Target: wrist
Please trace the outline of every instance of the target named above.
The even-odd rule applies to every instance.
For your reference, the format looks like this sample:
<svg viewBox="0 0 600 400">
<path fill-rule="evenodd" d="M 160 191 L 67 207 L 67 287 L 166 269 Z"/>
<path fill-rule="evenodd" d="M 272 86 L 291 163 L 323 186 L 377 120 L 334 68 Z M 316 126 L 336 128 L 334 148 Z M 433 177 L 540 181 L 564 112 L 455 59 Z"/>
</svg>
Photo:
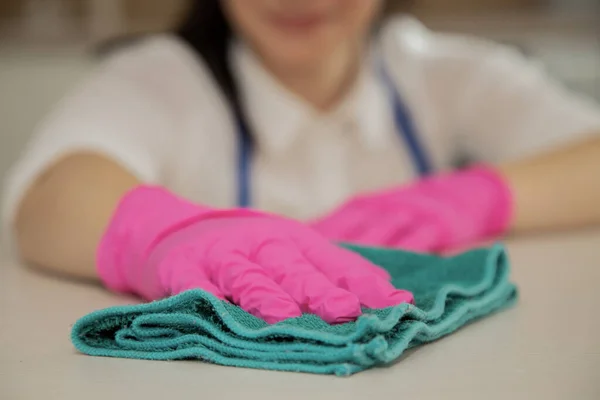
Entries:
<svg viewBox="0 0 600 400">
<path fill-rule="evenodd" d="M 475 191 L 470 195 L 485 201 L 487 214 L 485 220 L 485 228 L 483 234 L 491 236 L 498 235 L 506 233 L 510 228 L 514 215 L 514 200 L 512 191 L 506 179 L 500 171 L 491 166 L 483 164 L 479 164 L 461 172 L 472 179 L 471 185 Z"/>
<path fill-rule="evenodd" d="M 133 290 L 132 281 L 139 276 L 149 249 L 163 236 L 180 226 L 200 218 L 204 214 L 210 212 L 210 208 L 197 205 L 174 195 L 164 188 L 153 186 L 142 185 L 134 188 L 128 192 L 121 198 L 99 243 L 96 254 L 96 265 L 98 274 L 105 286 L 114 291 L 124 292 Z"/>
</svg>

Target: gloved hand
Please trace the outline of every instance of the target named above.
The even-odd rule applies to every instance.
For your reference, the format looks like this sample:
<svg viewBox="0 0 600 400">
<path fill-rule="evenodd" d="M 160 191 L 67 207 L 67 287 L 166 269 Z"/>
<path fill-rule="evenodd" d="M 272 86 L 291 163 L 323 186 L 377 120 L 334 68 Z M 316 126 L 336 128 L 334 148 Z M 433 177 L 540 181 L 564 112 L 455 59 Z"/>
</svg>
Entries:
<svg viewBox="0 0 600 400">
<path fill-rule="evenodd" d="M 462 171 L 444 174 L 423 179 L 407 186 L 385 191 L 359 196 L 351 200 L 330 214 L 311 223 L 313 228 L 332 240 L 370 245 L 395 247 L 413 251 L 438 252 L 449 250 L 461 246 L 467 246 L 503 233 L 508 229 L 512 215 L 512 200 L 510 191 L 503 179 L 494 169 L 481 165 Z"/>
<path fill-rule="evenodd" d="M 135 293 L 150 301 L 195 288 L 203 289 L 222 299 L 230 300 L 252 314 L 272 323 L 288 318 L 300 316 L 304 312 L 314 313 L 331 323 L 346 322 L 361 315 L 361 305 L 371 308 L 381 308 L 412 301 L 412 293 L 396 289 L 391 285 L 387 272 L 350 251 L 336 246 L 310 228 L 298 222 L 250 210 L 214 210 L 196 205 L 176 197 L 162 188 L 142 186 L 131 191 L 122 199 L 99 245 L 97 259 L 99 274 L 106 286 L 115 291 Z"/>
</svg>

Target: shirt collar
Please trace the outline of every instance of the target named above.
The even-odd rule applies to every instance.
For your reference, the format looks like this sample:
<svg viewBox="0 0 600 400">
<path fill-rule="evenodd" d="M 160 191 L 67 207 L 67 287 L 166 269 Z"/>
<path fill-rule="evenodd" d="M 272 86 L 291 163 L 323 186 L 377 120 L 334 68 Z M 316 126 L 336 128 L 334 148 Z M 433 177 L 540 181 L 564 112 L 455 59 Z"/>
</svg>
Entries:
<svg viewBox="0 0 600 400">
<path fill-rule="evenodd" d="M 363 145 L 371 149 L 379 149 L 389 146 L 389 130 L 392 112 L 391 101 L 388 95 L 388 89 L 386 88 L 375 67 L 375 63 L 370 56 L 364 63 L 357 81 L 353 89 L 342 103 L 340 109 L 346 116 L 351 121 L 356 124 L 356 132 Z"/>
<path fill-rule="evenodd" d="M 353 88 L 338 106 L 327 114 L 321 113 L 279 83 L 263 66 L 249 47 L 237 41 L 232 48 L 232 64 L 240 90 L 241 100 L 254 135 L 260 146 L 266 150 L 277 153 L 283 152 L 291 147 L 299 134 L 317 119 L 341 118 L 356 126 L 355 132 L 364 145 L 370 148 L 380 148 L 386 146 L 387 126 L 386 122 L 389 118 L 390 106 L 385 87 L 377 74 L 371 59 L 364 63 L 357 81 Z"/>
</svg>

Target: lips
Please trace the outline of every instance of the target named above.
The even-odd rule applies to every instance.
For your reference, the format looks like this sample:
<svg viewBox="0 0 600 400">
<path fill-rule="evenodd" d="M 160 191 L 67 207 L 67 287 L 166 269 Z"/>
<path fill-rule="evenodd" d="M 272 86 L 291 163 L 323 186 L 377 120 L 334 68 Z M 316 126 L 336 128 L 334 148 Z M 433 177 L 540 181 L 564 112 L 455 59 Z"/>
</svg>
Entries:
<svg viewBox="0 0 600 400">
<path fill-rule="evenodd" d="M 325 16 L 316 14 L 308 14 L 304 15 L 273 15 L 270 19 L 273 25 L 281 30 L 293 32 L 305 32 L 316 28 L 323 24 L 326 20 Z"/>
</svg>

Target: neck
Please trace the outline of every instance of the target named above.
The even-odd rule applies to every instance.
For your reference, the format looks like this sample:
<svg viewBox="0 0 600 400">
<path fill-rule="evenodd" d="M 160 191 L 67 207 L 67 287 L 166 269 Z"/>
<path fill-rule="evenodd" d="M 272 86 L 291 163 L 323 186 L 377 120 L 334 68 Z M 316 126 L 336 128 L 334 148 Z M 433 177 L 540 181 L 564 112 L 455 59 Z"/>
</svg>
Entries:
<svg viewBox="0 0 600 400">
<path fill-rule="evenodd" d="M 290 68 L 265 61 L 266 66 L 287 89 L 306 101 L 319 111 L 327 111 L 334 107 L 348 91 L 357 77 L 360 65 L 360 52 L 358 48 L 342 49 L 316 65 L 306 68 Z"/>
</svg>

